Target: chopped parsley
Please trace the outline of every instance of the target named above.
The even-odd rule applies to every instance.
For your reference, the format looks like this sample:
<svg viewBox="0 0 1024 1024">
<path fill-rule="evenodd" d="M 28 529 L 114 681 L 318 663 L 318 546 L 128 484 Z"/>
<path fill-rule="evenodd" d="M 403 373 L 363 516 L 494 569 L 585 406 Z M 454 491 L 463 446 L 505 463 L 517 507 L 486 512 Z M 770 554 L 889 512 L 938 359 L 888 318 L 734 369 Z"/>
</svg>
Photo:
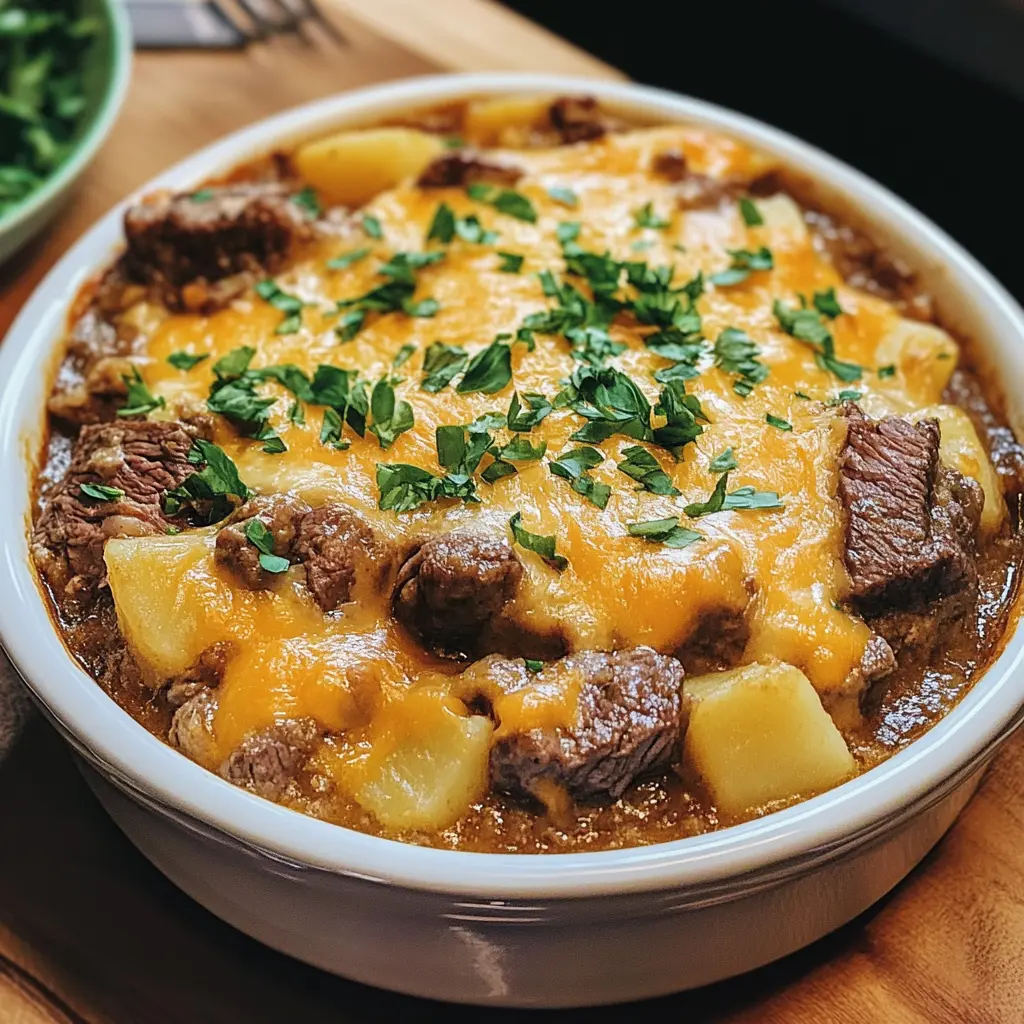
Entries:
<svg viewBox="0 0 1024 1024">
<path fill-rule="evenodd" d="M 591 447 L 581 446 L 563 453 L 555 459 L 548 461 L 548 467 L 551 473 L 570 482 L 573 489 L 602 510 L 606 507 L 611 494 L 611 487 L 593 479 L 588 471 L 603 462 L 605 457 L 600 451 Z"/>
<path fill-rule="evenodd" d="M 505 340 L 499 335 L 488 347 L 482 350 L 470 359 L 462 379 L 456 387 L 457 392 L 461 394 L 480 392 L 487 394 L 493 394 L 502 390 L 512 380 L 511 357 L 511 349 Z"/>
<path fill-rule="evenodd" d="M 250 492 L 246 485 L 241 481 L 234 463 L 221 448 L 211 442 L 196 438 L 188 454 L 188 462 L 194 465 L 203 464 L 203 469 L 190 475 L 180 486 L 166 492 L 162 503 L 164 512 L 169 515 L 175 515 L 188 506 L 200 523 L 211 524 L 221 521 L 238 505 L 248 499 Z"/>
<path fill-rule="evenodd" d="M 371 252 L 370 247 L 362 247 L 344 253 L 327 261 L 327 268 L 333 270 L 343 270 L 366 258 Z"/>
<path fill-rule="evenodd" d="M 275 308 L 279 310 L 284 314 L 284 318 L 275 329 L 275 334 L 288 334 L 295 333 L 300 329 L 302 322 L 302 310 L 305 304 L 298 298 L 282 291 L 273 279 L 264 279 L 256 284 L 255 289 L 257 294 Z"/>
<path fill-rule="evenodd" d="M 567 187 L 552 187 L 548 189 L 548 194 L 551 199 L 569 208 L 575 208 L 578 204 L 578 196 L 573 190 Z"/>
<path fill-rule="evenodd" d="M 626 524 L 629 535 L 641 538 L 651 543 L 660 543 L 671 548 L 684 548 L 702 539 L 702 535 L 690 529 L 680 526 L 677 517 L 639 522 Z"/>
<path fill-rule="evenodd" d="M 342 451 L 350 448 L 350 442 L 342 438 L 344 422 L 339 412 L 331 407 L 325 407 L 323 415 L 319 441 L 322 445 Z"/>
<path fill-rule="evenodd" d="M 519 392 L 514 392 L 511 399 L 506 419 L 508 429 L 516 432 L 527 431 L 540 424 L 549 414 L 552 410 L 552 405 L 544 395 L 536 393 L 523 393 L 521 401 Z"/>
<path fill-rule="evenodd" d="M 523 255 L 504 251 L 498 251 L 497 254 L 500 260 L 498 268 L 500 272 L 517 274 L 521 271 L 525 258 Z"/>
<path fill-rule="evenodd" d="M 569 564 L 567 558 L 556 553 L 556 537 L 536 534 L 525 529 L 521 524 L 522 517 L 520 512 L 516 512 L 509 520 L 509 526 L 515 542 L 525 549 L 537 554 L 550 565 L 559 571 L 563 571 Z"/>
<path fill-rule="evenodd" d="M 398 369 L 406 363 L 416 351 L 416 345 L 412 343 L 406 343 L 399 348 L 392 360 L 392 369 Z"/>
<path fill-rule="evenodd" d="M 537 219 L 536 211 L 530 199 L 525 195 L 515 190 L 482 183 L 469 184 L 466 191 L 470 198 L 489 205 L 504 214 L 529 223 L 535 223 Z"/>
<path fill-rule="evenodd" d="M 389 510 L 401 513 L 413 510 L 425 503 L 436 500 L 443 496 L 443 479 L 420 467 L 406 464 L 384 464 L 378 463 L 376 469 L 376 480 L 380 496 L 378 507 L 382 510 Z"/>
<path fill-rule="evenodd" d="M 815 360 L 818 366 L 844 382 L 851 383 L 860 379 L 862 375 L 862 368 L 855 364 L 839 361 L 835 355 L 834 337 L 824 323 L 822 314 L 815 308 L 807 308 L 805 299 L 801 296 L 802 307 L 790 308 L 777 299 L 773 306 L 773 311 L 783 331 L 815 350 Z"/>
<path fill-rule="evenodd" d="M 383 238 L 383 229 L 380 221 L 377 217 L 370 215 L 364 215 L 361 221 L 361 226 L 366 235 L 370 237 L 378 240 Z"/>
<path fill-rule="evenodd" d="M 815 309 L 824 316 L 830 319 L 834 319 L 844 313 L 837 298 L 834 287 L 831 287 L 824 291 L 817 291 L 813 294 L 812 303 Z"/>
<path fill-rule="evenodd" d="M 763 246 L 755 252 L 741 249 L 727 250 L 732 259 L 730 266 L 726 269 L 710 276 L 709 280 L 718 287 L 729 287 L 746 281 L 753 272 L 770 270 L 774 268 L 774 259 L 771 250 Z"/>
<path fill-rule="evenodd" d="M 764 223 L 763 217 L 754 201 L 747 197 L 741 197 L 738 202 L 740 212 L 746 226 L 751 227 L 762 226 Z"/>
<path fill-rule="evenodd" d="M 654 211 L 652 202 L 649 202 L 634 212 L 634 224 L 639 229 L 643 229 L 647 228 L 661 230 L 668 228 L 671 222 Z"/>
<path fill-rule="evenodd" d="M 711 460 L 708 467 L 708 471 L 712 473 L 724 473 L 735 469 L 739 466 L 733 450 L 730 446 L 720 453 Z"/>
<path fill-rule="evenodd" d="M 464 217 L 457 217 L 451 207 L 447 203 L 441 202 L 428 228 L 427 241 L 436 240 L 448 245 L 456 236 L 469 243 L 485 245 L 493 244 L 499 236 L 498 232 L 485 229 L 475 214 Z"/>
<path fill-rule="evenodd" d="M 258 517 L 252 517 L 246 523 L 244 532 L 247 540 L 259 550 L 259 564 L 265 571 L 275 574 L 284 573 L 290 566 L 289 560 L 274 553 L 274 538 L 272 533 Z"/>
<path fill-rule="evenodd" d="M 767 424 L 785 432 L 792 431 L 792 424 L 786 420 L 771 413 L 767 413 L 765 417 Z"/>
<path fill-rule="evenodd" d="M 705 502 L 688 504 L 684 510 L 687 516 L 695 518 L 725 510 L 760 509 L 774 509 L 784 507 L 776 492 L 760 492 L 749 486 L 739 488 L 731 494 L 727 493 L 728 472 L 724 472 L 719 478 L 710 498 Z"/>
<path fill-rule="evenodd" d="M 184 351 L 178 351 L 170 354 L 166 359 L 169 364 L 177 369 L 184 371 L 188 371 L 209 358 L 209 354 L 195 354 Z"/>
<path fill-rule="evenodd" d="M 80 497 L 88 499 L 106 502 L 118 501 L 125 496 L 125 491 L 116 487 L 101 484 L 87 483 L 80 484 Z"/>
<path fill-rule="evenodd" d="M 420 385 L 421 390 L 431 393 L 436 393 L 446 388 L 453 378 L 465 368 L 469 357 L 465 349 L 460 346 L 448 345 L 438 340 L 434 342 L 426 349 L 423 368 L 424 376 Z"/>
<path fill-rule="evenodd" d="M 619 470 L 640 484 L 640 488 L 658 495 L 675 496 L 680 494 L 658 462 L 645 448 L 635 444 L 623 450 L 624 459 L 617 464 Z"/>
<path fill-rule="evenodd" d="M 377 269 L 378 274 L 389 279 L 387 284 L 381 285 L 358 297 L 339 301 L 335 310 L 345 313 L 335 329 L 343 341 L 348 341 L 355 337 L 365 324 L 367 315 L 372 312 L 383 314 L 399 311 L 413 317 L 433 317 L 439 309 L 436 299 L 428 298 L 415 303 L 412 298 L 416 288 L 416 271 L 444 259 L 444 254 L 440 252 L 399 252 Z"/>
<path fill-rule="evenodd" d="M 213 189 L 205 188 L 197 191 L 189 195 L 188 198 L 191 202 L 200 204 L 212 201 L 216 194 Z"/>
<path fill-rule="evenodd" d="M 133 365 L 130 374 L 122 375 L 122 380 L 127 389 L 126 404 L 116 412 L 118 416 L 125 417 L 148 414 L 158 408 L 163 408 L 166 403 L 164 397 L 153 395 L 143 380 L 137 367 Z"/>
<path fill-rule="evenodd" d="M 864 396 L 861 391 L 845 389 L 838 392 L 837 399 L 840 403 L 848 401 L 857 402 Z"/>
<path fill-rule="evenodd" d="M 528 671 L 535 674 L 541 672 L 544 666 L 544 662 L 542 660 L 526 658 L 528 659 L 524 659 L 524 665 Z"/>
<path fill-rule="evenodd" d="M 388 378 L 384 377 L 375 384 L 370 397 L 370 412 L 373 424 L 368 428 L 377 438 L 382 449 L 388 449 L 400 434 L 411 429 L 414 425 L 414 417 L 411 405 L 403 400 L 397 401 L 394 389 Z"/>
<path fill-rule="evenodd" d="M 313 218 L 319 217 L 322 212 L 322 206 L 313 187 L 308 186 L 290 197 L 292 202 Z"/>
<path fill-rule="evenodd" d="M 733 382 L 733 391 L 742 397 L 748 396 L 756 385 L 764 381 L 769 375 L 769 367 L 759 361 L 760 350 L 754 341 L 744 332 L 736 328 L 729 327 L 722 331 L 715 343 L 713 352 L 715 364 L 728 373 L 737 375 L 739 379 Z"/>
<path fill-rule="evenodd" d="M 891 378 L 895 376 L 896 368 L 894 364 L 889 364 L 884 366 L 880 366 L 877 370 L 877 375 L 880 379 Z"/>
</svg>

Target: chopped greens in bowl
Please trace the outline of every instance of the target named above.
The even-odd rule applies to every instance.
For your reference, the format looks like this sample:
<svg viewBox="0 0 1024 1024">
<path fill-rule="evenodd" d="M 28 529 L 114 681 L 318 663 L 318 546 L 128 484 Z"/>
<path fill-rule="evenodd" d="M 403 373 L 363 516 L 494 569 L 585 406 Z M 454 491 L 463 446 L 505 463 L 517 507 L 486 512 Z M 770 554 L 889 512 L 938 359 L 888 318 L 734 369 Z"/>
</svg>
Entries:
<svg viewBox="0 0 1024 1024">
<path fill-rule="evenodd" d="M 0 0 L 0 259 L 41 226 L 59 196 L 92 155 L 109 128 L 124 92 L 130 60 L 130 39 L 118 0 Z"/>
</svg>

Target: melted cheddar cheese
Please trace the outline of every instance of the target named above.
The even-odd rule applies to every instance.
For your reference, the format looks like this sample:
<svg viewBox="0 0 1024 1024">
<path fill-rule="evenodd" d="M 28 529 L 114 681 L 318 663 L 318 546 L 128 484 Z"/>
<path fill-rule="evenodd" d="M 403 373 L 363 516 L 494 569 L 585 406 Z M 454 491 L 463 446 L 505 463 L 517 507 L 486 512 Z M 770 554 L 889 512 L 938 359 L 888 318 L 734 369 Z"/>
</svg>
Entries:
<svg viewBox="0 0 1024 1024">
<path fill-rule="evenodd" d="M 206 405 L 216 360 L 246 344 L 257 350 L 251 368 L 292 363 L 311 375 L 321 363 L 353 370 L 371 384 L 386 374 L 403 345 L 416 350 L 397 372 L 396 395 L 411 404 L 416 422 L 385 452 L 371 432 L 360 438 L 346 428 L 347 451 L 321 444 L 322 407 L 306 406 L 304 425 L 288 419 L 293 395 L 271 381 L 259 393 L 277 397 L 269 421 L 288 449 L 271 455 L 216 416 L 214 437 L 255 493 L 293 492 L 314 505 L 339 500 L 358 510 L 379 534 L 395 542 L 473 524 L 505 534 L 514 512 L 532 533 L 555 536 L 564 572 L 519 547 L 525 580 L 508 614 L 532 633 L 562 635 L 569 650 L 606 650 L 645 644 L 671 654 L 713 613 L 747 610 L 751 633 L 743 662 L 786 662 L 801 669 L 836 716 L 856 714 L 846 697 L 871 631 L 842 607 L 849 585 L 843 564 L 843 513 L 836 497 L 839 454 L 846 434 L 836 409 L 842 390 L 854 388 L 869 415 L 914 412 L 937 404 L 957 358 L 957 345 L 937 327 L 904 321 L 890 304 L 847 286 L 813 244 L 798 207 L 784 194 L 757 201 L 763 224 L 749 227 L 736 204 L 680 211 L 672 185 L 651 169 L 657 154 L 678 150 L 693 171 L 716 178 L 748 178 L 771 169 L 771 162 L 736 141 L 691 127 L 669 126 L 612 134 L 592 142 L 546 150 L 489 151 L 485 157 L 523 169 L 516 190 L 528 196 L 539 216 L 530 224 L 472 199 L 460 188 L 422 189 L 409 179 L 375 196 L 362 211 L 380 220 L 382 239 L 366 238 L 355 222 L 348 234 L 320 240 L 275 281 L 306 304 L 298 331 L 275 334 L 283 314 L 251 292 L 214 316 L 175 315 L 141 305 L 131 315 L 148 338 L 140 373 L 171 416 Z M 555 229 L 564 221 L 580 222 L 579 245 L 586 250 L 675 269 L 675 285 L 727 268 L 731 250 L 770 248 L 775 266 L 728 287 L 708 284 L 697 303 L 709 343 L 731 326 L 749 334 L 770 372 L 745 398 L 734 390 L 736 375 L 714 365 L 710 345 L 686 391 L 697 397 L 709 422 L 676 462 L 664 448 L 646 445 L 680 493 L 679 497 L 648 494 L 616 468 L 633 439 L 616 435 L 599 445 L 606 459 L 591 474 L 613 490 L 602 511 L 549 471 L 547 461 L 576 446 L 569 436 L 584 422 L 571 408 L 556 409 L 526 436 L 548 447 L 544 460 L 517 464 L 518 474 L 478 488 L 479 505 L 444 500 L 402 514 L 378 509 L 377 464 L 405 462 L 439 474 L 434 431 L 507 408 L 513 391 L 555 396 L 576 365 L 562 336 L 537 333 L 535 350 L 512 343 L 513 381 L 496 395 L 421 391 L 424 351 L 435 339 L 477 353 L 501 333 L 514 335 L 527 315 L 550 308 L 537 273 L 566 271 Z M 265 591 L 250 592 L 213 561 L 211 532 L 162 539 L 166 556 L 148 564 L 153 601 L 127 604 L 117 546 L 137 543 L 129 538 L 108 543 L 110 580 L 124 631 L 141 660 L 161 679 L 184 669 L 210 644 L 227 639 L 237 646 L 223 680 L 214 725 L 218 761 L 250 732 L 289 717 L 311 716 L 333 735 L 318 756 L 318 767 L 347 792 L 373 806 L 367 762 L 390 756 L 402 743 L 468 714 L 443 682 L 454 672 L 405 636 L 391 618 L 387 595 L 368 588 L 341 614 L 324 615 L 310 599 L 296 566 Z M 443 250 L 445 259 L 418 270 L 415 299 L 436 298 L 436 316 L 372 315 L 353 340 L 339 341 L 335 305 L 383 283 L 376 271 L 394 252 Z M 838 359 L 864 368 L 860 380 L 846 384 L 816 364 L 813 349 L 781 330 L 772 308 L 833 287 L 844 312 L 829 323 Z M 501 729 L 571 723 L 578 682 L 541 672 L 532 686 L 502 700 Z M 708 500 L 718 478 L 708 465 L 728 447 L 737 457 L 728 486 L 778 492 L 782 508 L 722 511 L 687 521 L 684 506 Z M 670 364 L 642 343 L 651 329 L 618 317 L 610 334 L 627 348 L 609 363 L 630 375 L 654 407 L 661 387 L 652 374 Z M 494 244 L 425 242 L 428 226 L 442 200 L 459 216 L 474 214 L 500 237 Z M 629 535 L 626 524 L 675 516 L 702 537 L 678 550 Z M 342 270 L 328 270 L 327 260 L 366 245 L 372 254 Z M 167 362 L 180 350 L 211 357 L 185 373 Z M 669 224 L 663 229 L 637 227 L 635 213 L 647 204 Z M 524 256 L 520 273 L 502 272 L 497 249 Z M 569 188 L 579 199 L 571 210 L 550 195 Z M 463 729 L 460 743 L 488 742 Z"/>
</svg>

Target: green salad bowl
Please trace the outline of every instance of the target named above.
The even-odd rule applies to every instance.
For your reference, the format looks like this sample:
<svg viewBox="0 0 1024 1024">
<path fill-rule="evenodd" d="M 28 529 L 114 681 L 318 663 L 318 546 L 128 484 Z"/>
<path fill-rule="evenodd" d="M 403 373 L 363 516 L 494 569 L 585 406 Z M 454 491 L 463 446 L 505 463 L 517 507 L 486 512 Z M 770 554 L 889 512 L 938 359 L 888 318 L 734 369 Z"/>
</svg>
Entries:
<svg viewBox="0 0 1024 1024">
<path fill-rule="evenodd" d="M 132 38 L 126 10 L 121 0 L 81 0 L 81 14 L 95 21 L 98 27 L 82 56 L 82 87 L 84 105 L 78 117 L 70 145 L 62 160 L 27 194 L 11 205 L 0 207 L 0 264 L 43 229 L 59 211 L 73 186 L 109 134 L 126 95 L 131 70 Z M 15 45 L 0 33 L 0 47 Z M 0 2 L 0 14 L 5 5 Z"/>
</svg>

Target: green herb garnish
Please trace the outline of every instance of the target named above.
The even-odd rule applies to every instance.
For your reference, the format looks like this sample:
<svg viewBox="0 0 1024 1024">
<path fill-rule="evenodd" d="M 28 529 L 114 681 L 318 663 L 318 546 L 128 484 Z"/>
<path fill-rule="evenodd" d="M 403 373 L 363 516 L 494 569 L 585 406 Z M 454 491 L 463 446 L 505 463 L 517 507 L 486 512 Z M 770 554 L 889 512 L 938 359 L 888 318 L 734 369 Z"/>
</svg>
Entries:
<svg viewBox="0 0 1024 1024">
<path fill-rule="evenodd" d="M 438 302 L 431 297 L 414 303 L 412 296 L 416 288 L 416 271 L 444 259 L 443 252 L 398 252 L 377 269 L 378 274 L 389 279 L 387 284 L 381 285 L 358 297 L 337 302 L 337 311 L 345 313 L 335 330 L 343 340 L 350 340 L 355 337 L 365 324 L 368 314 L 372 312 L 383 314 L 394 312 L 403 312 L 408 316 L 429 318 L 435 315 L 439 308 Z"/>
<path fill-rule="evenodd" d="M 606 507 L 611 494 L 611 487 L 593 479 L 588 471 L 604 461 L 604 455 L 595 448 L 582 446 L 565 452 L 553 460 L 548 460 L 548 467 L 551 473 L 569 481 L 573 489 L 602 510 Z"/>
<path fill-rule="evenodd" d="M 711 460 L 708 467 L 708 471 L 712 473 L 724 473 L 735 469 L 739 466 L 733 450 L 730 446 L 720 453 Z"/>
<path fill-rule="evenodd" d="M 344 270 L 367 257 L 371 253 L 371 249 L 367 247 L 351 250 L 327 261 L 326 267 L 332 270 Z"/>
<path fill-rule="evenodd" d="M 760 492 L 749 486 L 739 488 L 731 494 L 726 493 L 729 473 L 725 472 L 720 476 L 710 498 L 705 502 L 688 504 L 684 510 L 687 516 L 695 518 L 725 510 L 760 509 L 774 509 L 784 507 L 776 492 Z"/>
<path fill-rule="evenodd" d="M 285 572 L 291 566 L 288 559 L 274 554 L 274 538 L 272 533 L 258 517 L 252 517 L 246 523 L 244 532 L 247 540 L 259 550 L 259 564 L 265 571 L 275 574 Z"/>
<path fill-rule="evenodd" d="M 289 334 L 297 332 L 300 328 L 302 323 L 301 312 L 305 305 L 300 299 L 281 290 L 275 281 L 270 278 L 256 283 L 255 290 L 258 295 L 285 315 L 283 320 L 275 329 L 275 334 Z"/>
<path fill-rule="evenodd" d="M 708 279 L 718 287 L 728 287 L 746 281 L 753 272 L 774 269 L 774 261 L 772 251 L 763 246 L 755 252 L 741 249 L 733 250 L 727 250 L 732 259 L 730 266 L 725 270 L 712 275 Z"/>
<path fill-rule="evenodd" d="M 684 548 L 702 539 L 702 535 L 679 525 L 678 517 L 632 523 L 626 524 L 629 535 L 641 538 L 652 543 L 660 543 L 671 548 Z"/>
<path fill-rule="evenodd" d="M 575 208 L 578 204 L 578 196 L 572 189 L 565 187 L 552 187 L 548 189 L 548 194 L 551 199 L 569 208 Z"/>
<path fill-rule="evenodd" d="M 746 226 L 751 227 L 762 226 L 764 222 L 763 218 L 757 206 L 754 201 L 747 197 L 741 197 L 738 201 L 739 210 Z"/>
<path fill-rule="evenodd" d="M 569 564 L 566 558 L 556 553 L 556 537 L 539 535 L 526 530 L 521 524 L 522 517 L 520 512 L 516 512 L 509 520 L 509 525 L 515 542 L 525 549 L 537 554 L 549 564 L 559 571 L 563 571 Z"/>
<path fill-rule="evenodd" d="M 456 387 L 457 392 L 461 394 L 480 392 L 487 394 L 493 394 L 502 390 L 512 380 L 511 353 L 509 345 L 500 336 L 488 346 L 470 359 L 462 379 Z"/>
<path fill-rule="evenodd" d="M 410 403 L 396 400 L 394 389 L 387 377 L 381 379 L 375 384 L 370 397 L 370 411 L 373 424 L 368 428 L 377 437 L 382 449 L 388 449 L 400 434 L 411 429 L 414 425 L 414 416 Z"/>
<path fill-rule="evenodd" d="M 201 471 L 192 474 L 178 487 L 166 492 L 162 503 L 164 512 L 169 515 L 175 515 L 188 506 L 200 522 L 210 524 L 218 522 L 249 497 L 249 489 L 240 479 L 236 466 L 223 450 L 211 442 L 196 438 L 188 454 L 188 461 L 193 465 L 205 464 Z"/>
<path fill-rule="evenodd" d="M 153 395 L 143 380 L 137 366 L 132 366 L 131 373 L 122 375 L 122 380 L 127 388 L 126 404 L 116 412 L 118 416 L 125 417 L 148 414 L 158 408 L 163 408 L 166 404 L 164 397 Z"/>
<path fill-rule="evenodd" d="M 792 424 L 782 418 L 767 412 L 766 417 L 766 422 L 770 425 L 782 431 L 787 432 L 792 431 Z"/>
<path fill-rule="evenodd" d="M 380 221 L 377 217 L 370 215 L 363 215 L 361 222 L 361 226 L 365 234 L 370 237 L 378 240 L 383 238 L 383 229 Z"/>
<path fill-rule="evenodd" d="M 119 488 L 101 484 L 84 483 L 80 485 L 80 496 L 92 500 L 107 502 L 117 501 L 125 496 L 125 491 Z"/>
<path fill-rule="evenodd" d="M 769 367 L 759 361 L 760 350 L 754 341 L 743 331 L 731 327 L 723 330 L 714 344 L 714 355 L 715 365 L 721 367 L 725 372 L 737 375 L 740 378 L 732 383 L 734 392 L 743 397 L 748 396 L 756 385 L 764 381 L 769 375 Z"/>
<path fill-rule="evenodd" d="M 167 362 L 174 367 L 183 371 L 188 371 L 195 366 L 209 358 L 209 354 L 195 354 L 184 351 L 178 351 L 170 354 L 167 358 Z"/>
<path fill-rule="evenodd" d="M 815 350 L 815 361 L 820 368 L 831 373 L 842 381 L 850 383 L 860 379 L 862 375 L 862 368 L 855 364 L 839 361 L 835 355 L 835 348 L 833 336 L 823 321 L 822 315 L 816 308 L 808 308 L 801 296 L 802 308 L 789 308 L 777 299 L 773 306 L 773 311 L 783 331 Z"/>
<path fill-rule="evenodd" d="M 525 195 L 513 189 L 502 188 L 484 183 L 475 183 L 468 186 L 467 194 L 473 199 L 491 206 L 500 212 L 529 223 L 535 223 L 537 219 L 536 211 L 530 199 Z"/>
<path fill-rule="evenodd" d="M 323 211 L 322 206 L 318 198 L 315 190 L 308 186 L 290 197 L 292 202 L 314 218 L 319 217 Z"/>
<path fill-rule="evenodd" d="M 643 447 L 636 445 L 623 450 L 624 459 L 617 464 L 619 470 L 640 484 L 640 488 L 658 495 L 675 496 L 680 494 L 679 490 L 675 487 L 656 459 Z"/>
<path fill-rule="evenodd" d="M 464 369 L 468 361 L 468 353 L 460 346 L 452 346 L 436 340 L 426 349 L 423 369 L 425 374 L 420 385 L 422 390 L 435 394 L 447 387 L 453 378 Z"/>
<path fill-rule="evenodd" d="M 648 202 L 642 207 L 634 212 L 634 222 L 636 227 L 640 229 L 648 228 L 653 229 L 660 230 L 668 228 L 671 225 L 669 220 L 661 216 L 654 211 L 652 202 Z"/>
<path fill-rule="evenodd" d="M 514 392 L 511 399 L 506 419 L 508 429 L 516 432 L 527 431 L 540 424 L 549 414 L 552 410 L 552 405 L 544 395 L 536 393 L 524 393 L 521 400 L 518 392 Z"/>
<path fill-rule="evenodd" d="M 523 255 L 504 251 L 498 251 L 497 254 L 500 260 L 498 268 L 500 272 L 517 274 L 521 271 L 525 258 Z"/>
</svg>

